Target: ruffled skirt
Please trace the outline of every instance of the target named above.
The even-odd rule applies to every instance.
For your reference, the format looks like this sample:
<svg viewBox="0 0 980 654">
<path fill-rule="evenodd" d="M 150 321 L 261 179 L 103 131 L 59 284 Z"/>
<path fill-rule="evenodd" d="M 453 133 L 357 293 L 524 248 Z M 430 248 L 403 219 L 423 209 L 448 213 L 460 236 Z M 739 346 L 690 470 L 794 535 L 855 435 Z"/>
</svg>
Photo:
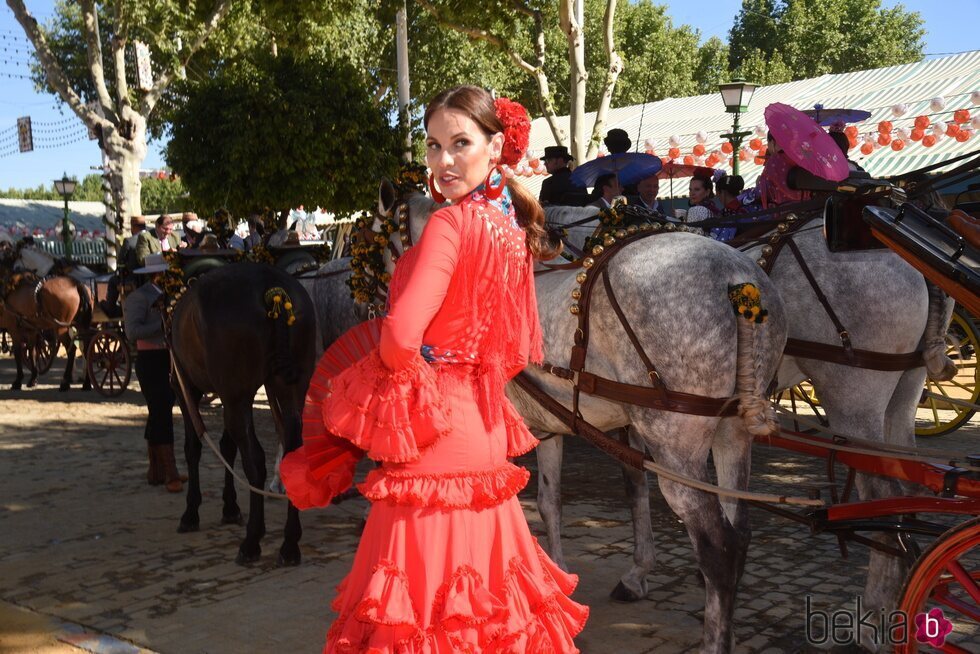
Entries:
<svg viewBox="0 0 980 654">
<path fill-rule="evenodd" d="M 418 400 L 408 407 L 407 416 L 441 416 L 440 429 L 431 429 L 432 437 L 416 439 L 419 456 L 405 462 L 400 455 L 372 471 L 358 489 L 373 503 L 350 574 L 341 584 L 332 606 L 339 616 L 329 631 L 325 652 L 341 654 L 545 654 L 578 653 L 572 638 L 583 629 L 589 609 L 568 599 L 578 580 L 552 563 L 531 534 L 516 494 L 527 484 L 529 472 L 507 460 L 528 451 L 537 443 L 508 401 L 504 409 L 504 419 L 488 432 L 479 410 L 473 382 L 460 368 L 436 370 L 434 385 L 438 406 L 423 407 Z M 377 392 L 336 393 L 324 405 L 323 419 L 331 433 L 363 433 L 362 420 L 371 420 Z M 376 436 L 366 449 L 384 442 L 387 450 L 401 454 L 406 450 Z M 333 390 L 346 386 L 340 378 Z M 346 427 L 356 420 L 357 430 Z"/>
</svg>

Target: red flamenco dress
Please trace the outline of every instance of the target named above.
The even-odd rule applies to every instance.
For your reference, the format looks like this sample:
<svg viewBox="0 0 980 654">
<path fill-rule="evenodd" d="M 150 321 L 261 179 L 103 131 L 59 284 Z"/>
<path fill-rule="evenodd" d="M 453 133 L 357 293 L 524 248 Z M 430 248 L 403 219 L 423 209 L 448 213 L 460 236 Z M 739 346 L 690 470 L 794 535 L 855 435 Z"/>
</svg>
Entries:
<svg viewBox="0 0 980 654">
<path fill-rule="evenodd" d="M 354 465 L 362 453 L 381 463 L 358 488 L 373 504 L 350 572 L 338 587 L 332 607 L 339 615 L 329 631 L 324 652 L 339 654 L 540 654 L 578 653 L 572 639 L 584 628 L 589 609 L 569 599 L 578 579 L 555 566 L 531 534 L 516 495 L 526 484 L 530 473 L 507 460 L 532 450 L 537 443 L 504 393 L 504 384 L 532 359 L 540 361 L 542 350 L 530 254 L 506 192 L 493 203 L 478 191 L 432 215 L 418 244 L 401 257 L 390 284 L 390 312 L 381 323 L 379 344 L 355 364 L 332 377 L 326 352 L 311 383 L 304 415 L 304 446 L 286 457 L 281 468 L 287 491 L 299 509 L 323 505 L 351 484 Z M 344 337 L 332 347 L 346 348 Z"/>
</svg>

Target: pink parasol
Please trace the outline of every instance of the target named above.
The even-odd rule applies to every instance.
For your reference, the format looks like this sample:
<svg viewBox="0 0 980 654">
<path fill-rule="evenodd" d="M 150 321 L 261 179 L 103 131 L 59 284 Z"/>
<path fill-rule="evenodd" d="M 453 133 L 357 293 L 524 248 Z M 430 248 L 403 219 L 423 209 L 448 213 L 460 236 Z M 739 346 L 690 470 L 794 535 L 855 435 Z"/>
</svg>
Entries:
<svg viewBox="0 0 980 654">
<path fill-rule="evenodd" d="M 793 163 L 819 177 L 832 181 L 842 181 L 848 177 L 849 167 L 845 156 L 833 140 L 813 118 L 790 106 L 780 103 L 772 103 L 765 110 L 765 120 L 772 137 Z"/>
</svg>

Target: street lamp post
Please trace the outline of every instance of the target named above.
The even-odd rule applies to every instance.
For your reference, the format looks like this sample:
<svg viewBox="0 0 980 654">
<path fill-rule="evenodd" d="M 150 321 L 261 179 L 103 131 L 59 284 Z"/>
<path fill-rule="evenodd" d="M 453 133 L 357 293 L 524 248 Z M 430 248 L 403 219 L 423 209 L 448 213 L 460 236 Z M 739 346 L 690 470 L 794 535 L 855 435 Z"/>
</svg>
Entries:
<svg viewBox="0 0 980 654">
<path fill-rule="evenodd" d="M 727 112 L 735 114 L 731 133 L 722 134 L 721 137 L 729 140 L 733 149 L 733 175 L 739 175 L 739 156 L 741 144 L 744 138 L 752 133 L 749 131 L 739 131 L 739 117 L 741 113 L 747 110 L 753 95 L 758 86 L 741 79 L 736 79 L 729 83 L 718 84 Z"/>
<path fill-rule="evenodd" d="M 54 185 L 57 191 L 64 199 L 64 212 L 62 228 L 62 236 L 64 247 L 65 257 L 70 260 L 72 256 L 72 249 L 71 222 L 69 218 L 69 198 L 74 193 L 77 183 L 75 180 L 68 178 L 65 172 L 62 178 L 54 181 Z"/>
</svg>

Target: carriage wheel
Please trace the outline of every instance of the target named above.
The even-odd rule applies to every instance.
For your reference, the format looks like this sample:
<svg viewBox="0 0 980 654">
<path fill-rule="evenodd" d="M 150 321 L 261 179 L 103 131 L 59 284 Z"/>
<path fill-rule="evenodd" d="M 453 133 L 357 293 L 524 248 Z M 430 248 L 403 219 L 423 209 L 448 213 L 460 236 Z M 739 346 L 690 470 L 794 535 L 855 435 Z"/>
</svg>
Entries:
<svg viewBox="0 0 980 654">
<path fill-rule="evenodd" d="M 37 342 L 35 346 L 35 350 L 38 372 L 39 375 L 46 374 L 52 366 L 59 347 L 56 334 L 49 330 L 45 330 L 39 333 Z"/>
<path fill-rule="evenodd" d="M 980 399 L 980 369 L 977 364 L 980 347 L 980 335 L 969 314 L 962 307 L 956 306 L 946 335 L 947 345 L 946 353 L 957 366 L 957 374 L 953 379 L 945 382 L 934 382 L 927 379 L 925 387 L 926 391 L 975 405 Z M 975 409 L 951 403 L 932 397 L 924 397 L 919 406 L 916 436 L 941 436 L 956 430 L 971 419 L 975 413 Z"/>
<path fill-rule="evenodd" d="M 810 417 L 807 413 L 800 412 L 808 410 L 812 415 L 812 419 L 817 421 L 825 427 L 829 425 L 816 392 L 809 379 L 784 390 L 778 394 L 777 401 L 794 414 Z M 795 422 L 794 430 L 806 433 L 816 433 L 816 429 Z"/>
<path fill-rule="evenodd" d="M 127 387 L 131 376 L 132 366 L 132 359 L 128 345 L 117 331 L 100 330 L 92 337 L 86 352 L 86 365 L 89 378 L 97 392 L 106 397 L 115 397 L 121 395 Z"/>
<path fill-rule="evenodd" d="M 953 630 L 938 649 L 944 652 L 966 653 L 974 650 L 967 649 L 960 645 L 975 645 L 980 631 L 980 518 L 976 518 L 948 530 L 919 557 L 909 574 L 902 593 L 899 609 L 906 614 L 909 627 L 908 642 L 898 647 L 897 651 L 904 654 L 916 651 L 923 645 L 916 640 L 915 616 L 938 608 L 942 610 L 945 619 L 953 622 Z"/>
</svg>

